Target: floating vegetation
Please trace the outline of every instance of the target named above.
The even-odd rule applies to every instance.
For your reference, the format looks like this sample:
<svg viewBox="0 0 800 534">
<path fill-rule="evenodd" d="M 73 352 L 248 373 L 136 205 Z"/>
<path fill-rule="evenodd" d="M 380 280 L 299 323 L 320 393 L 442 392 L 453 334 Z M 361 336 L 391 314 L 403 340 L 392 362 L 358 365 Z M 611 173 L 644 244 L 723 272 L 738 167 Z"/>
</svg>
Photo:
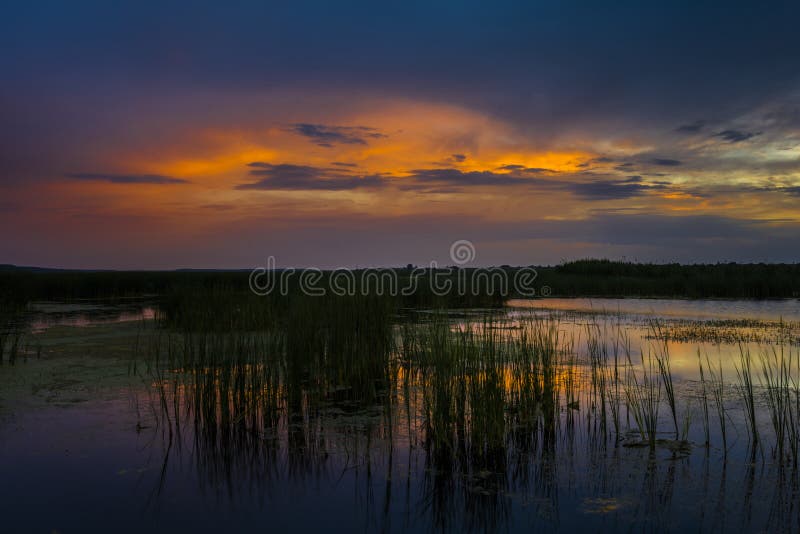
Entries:
<svg viewBox="0 0 800 534">
<path fill-rule="evenodd" d="M 692 321 L 688 320 L 672 320 L 662 322 L 659 329 L 648 334 L 648 338 L 674 342 L 689 343 L 735 344 L 746 343 L 789 345 L 800 345 L 800 323 L 796 322 L 772 321 L 749 319 L 727 319 L 723 320 Z"/>
</svg>

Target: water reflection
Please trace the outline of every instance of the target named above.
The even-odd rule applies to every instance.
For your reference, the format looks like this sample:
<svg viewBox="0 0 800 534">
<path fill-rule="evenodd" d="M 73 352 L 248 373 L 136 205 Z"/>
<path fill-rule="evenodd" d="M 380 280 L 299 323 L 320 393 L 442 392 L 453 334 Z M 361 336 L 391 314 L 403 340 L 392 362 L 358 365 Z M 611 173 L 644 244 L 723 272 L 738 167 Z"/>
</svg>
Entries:
<svg viewBox="0 0 800 534">
<path fill-rule="evenodd" d="M 662 318 L 678 318 L 694 320 L 725 319 L 734 319 L 800 321 L 800 299 L 741 300 L 725 299 L 694 299 L 598 298 L 547 298 L 545 299 L 515 299 L 508 301 L 507 306 L 514 308 L 530 308 L 540 310 L 545 310 L 599 313 L 632 316 L 646 316 Z"/>
<path fill-rule="evenodd" d="M 80 327 L 148 320 L 154 320 L 157 308 L 155 303 L 131 298 L 129 303 L 123 305 L 115 304 L 81 303 L 38 302 L 30 304 L 27 311 L 27 322 L 29 330 L 33 333 L 40 333 L 50 328 L 58 326 Z"/>
<path fill-rule="evenodd" d="M 244 494 L 268 499 L 282 485 L 337 488 L 342 480 L 349 480 L 370 526 L 387 530 L 411 528 L 490 531 L 529 528 L 548 530 L 593 526 L 612 530 L 680 528 L 698 524 L 716 528 L 741 512 L 743 521 L 768 521 L 785 528 L 797 523 L 786 498 L 796 487 L 796 472 L 767 455 L 759 473 L 746 455 L 756 450 L 744 442 L 723 451 L 718 431 L 701 423 L 697 384 L 675 377 L 677 396 L 675 411 L 668 410 L 666 384 L 652 361 L 649 378 L 639 374 L 642 361 L 661 340 L 640 336 L 644 351 L 624 355 L 619 331 L 632 325 L 622 321 L 602 326 L 599 319 L 568 323 L 511 313 L 508 319 L 470 322 L 460 318 L 440 324 L 403 327 L 397 351 L 377 350 L 370 365 L 355 372 L 341 354 L 321 353 L 339 363 L 329 367 L 315 358 L 287 362 L 278 339 L 196 339 L 183 346 L 202 367 L 188 365 L 184 356 L 172 354 L 169 369 L 155 382 L 156 422 L 171 455 L 193 457 L 200 487 L 236 501 Z M 650 430 L 643 430 L 629 389 L 652 391 L 661 407 Z M 749 465 L 741 486 L 731 485 L 727 472 L 729 465 Z M 223 363 L 206 351 L 238 355 Z M 702 448 L 704 431 L 712 434 L 712 448 Z M 243 347 L 255 348 L 260 363 L 256 365 Z M 375 385 L 373 389 L 353 385 L 353 377 Z M 725 399 L 731 411 L 738 409 L 730 397 Z M 186 442 L 178 448 L 173 443 L 179 435 Z M 770 493 L 771 500 L 753 498 Z"/>
<path fill-rule="evenodd" d="M 250 530 L 267 526 L 280 530 L 340 528 L 349 531 L 525 531 L 798 530 L 798 470 L 774 451 L 775 437 L 763 388 L 756 402 L 762 446 L 753 462 L 734 366 L 741 352 L 737 343 L 700 344 L 712 363 L 722 362 L 729 443 L 724 446 L 712 404 L 709 424 L 705 423 L 696 343 L 666 341 L 675 388 L 677 421 L 673 419 L 656 366 L 651 386 L 660 394 L 653 446 L 643 440 L 631 404 L 629 372 L 637 373 L 636 391 L 646 391 L 641 364 L 662 343 L 638 314 L 592 314 L 512 308 L 503 316 L 462 315 L 392 326 L 389 338 L 346 334 L 304 336 L 302 332 L 169 333 L 155 329 L 140 348 L 149 367 L 139 369 L 146 382 L 112 404 L 93 401 L 75 409 L 26 414 L 17 423 L 36 432 L 0 431 L 0 457 L 16 460 L 2 462 L 5 484 L 0 491 L 3 515 L 27 520 L 32 530 L 108 530 L 109 518 L 86 521 L 90 509 L 107 506 L 126 521 L 114 530 L 166 532 L 191 525 L 193 531 Z M 68 503 L 51 510 L 60 523 L 48 524 L 23 498 L 35 492 L 42 501 Z M 62 497 L 67 485 L 86 501 Z M 81 451 L 78 458 L 64 457 L 63 449 Z M 754 357 L 765 346 L 751 343 Z"/>
</svg>

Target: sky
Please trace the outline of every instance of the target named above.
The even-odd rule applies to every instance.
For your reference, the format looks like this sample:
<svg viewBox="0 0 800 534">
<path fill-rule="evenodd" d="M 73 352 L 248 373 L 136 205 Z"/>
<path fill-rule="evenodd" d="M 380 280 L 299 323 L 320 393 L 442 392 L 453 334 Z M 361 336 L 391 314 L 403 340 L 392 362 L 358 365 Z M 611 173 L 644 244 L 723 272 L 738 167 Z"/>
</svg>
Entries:
<svg viewBox="0 0 800 534">
<path fill-rule="evenodd" d="M 474 265 L 542 265 L 589 257 L 651 262 L 800 262 L 800 41 L 797 37 L 800 4 L 773 2 L 539 2 L 413 1 L 169 2 L 5 1 L 0 17 L 0 263 L 72 268 L 151 269 L 257 267 L 273 255 L 278 266 L 339 267 L 449 264 L 450 243 L 466 239 L 476 246 Z"/>
</svg>

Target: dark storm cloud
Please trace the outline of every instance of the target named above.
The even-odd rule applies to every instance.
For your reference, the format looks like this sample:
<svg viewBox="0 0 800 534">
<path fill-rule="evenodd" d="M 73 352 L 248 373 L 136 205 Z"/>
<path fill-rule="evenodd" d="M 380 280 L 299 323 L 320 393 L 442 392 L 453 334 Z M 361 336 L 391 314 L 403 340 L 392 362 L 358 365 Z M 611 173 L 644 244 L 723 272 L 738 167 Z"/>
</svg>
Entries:
<svg viewBox="0 0 800 534">
<path fill-rule="evenodd" d="M 746 141 L 761 134 L 761 132 L 748 132 L 732 129 L 727 129 L 715 134 L 714 133 L 714 137 L 718 137 L 730 143 L 736 143 Z"/>
<path fill-rule="evenodd" d="M 511 141 L 547 152 L 585 142 L 590 147 L 617 146 L 614 160 L 584 163 L 611 168 L 607 176 L 557 176 L 521 166 L 480 173 L 422 169 L 402 183 L 429 191 L 458 192 L 471 185 L 505 185 L 563 191 L 599 201 L 651 194 L 659 182 L 627 181 L 613 174 L 689 168 L 701 178 L 720 181 L 730 171 L 759 177 L 798 173 L 800 161 L 748 159 L 747 154 L 721 158 L 695 151 L 679 136 L 701 134 L 717 142 L 716 153 L 741 151 L 776 139 L 792 150 L 800 132 L 800 113 L 797 106 L 800 2 L 709 2 L 471 2 L 331 2 L 327 0 L 228 3 L 199 1 L 188 10 L 182 3 L 138 1 L 103 2 L 78 0 L 71 2 L 17 2 L 4 6 L 0 26 L 0 182 L 27 185 L 31 180 L 63 179 L 63 169 L 99 169 L 115 155 L 175 155 L 195 132 L 243 130 L 291 124 L 292 132 L 324 148 L 378 143 L 377 131 L 342 130 L 335 121 L 356 115 L 366 101 L 443 103 L 503 122 Z M 525 240 L 541 235 L 565 243 L 589 242 L 602 251 L 609 246 L 673 253 L 681 259 L 770 259 L 770 252 L 797 260 L 799 228 L 720 218 L 650 216 L 592 217 L 578 221 L 530 221 Z M 251 167 L 250 182 L 241 189 L 340 190 L 394 186 L 394 178 L 350 172 L 344 165 L 317 166 L 265 164 Z M 77 173 L 70 178 L 132 184 L 181 182 L 169 176 Z M 450 237 L 463 237 L 465 227 L 494 239 L 514 229 L 462 217 L 452 222 Z M 346 213 L 324 223 L 325 239 L 338 234 L 358 252 L 369 248 L 342 230 Z M 375 234 L 374 243 L 386 243 L 386 231 L 403 228 L 366 219 L 357 226 Z M 79 248 L 53 231 L 44 240 L 68 258 Z M 741 192 L 800 196 L 797 186 L 747 189 Z M 282 235 L 300 250 L 315 250 L 301 236 L 289 227 Z M 440 154 L 472 150 L 472 145 L 444 144 Z M 415 213 L 420 236 L 437 226 Z M 653 147 L 648 155 L 625 155 L 628 146 Z M 346 103 L 342 111 L 316 102 L 327 97 Z M 404 254 L 417 248 L 416 240 L 408 239 L 408 249 L 392 246 Z M 244 239 L 231 254 L 254 248 Z M 269 107 L 273 101 L 287 104 L 277 112 Z M 331 261 L 347 260 L 332 248 Z M 741 139 L 763 129 L 762 136 Z M 223 248 L 233 241 L 226 232 Z"/>
<path fill-rule="evenodd" d="M 118 141 L 131 124 L 144 124 L 165 109 L 171 122 L 237 123 L 228 117 L 261 113 L 249 103 L 237 108 L 238 96 L 284 91 L 292 95 L 300 118 L 310 95 L 351 95 L 354 103 L 363 95 L 453 103 L 508 121 L 519 133 L 547 146 L 561 134 L 578 133 L 602 138 L 605 134 L 648 139 L 675 130 L 689 134 L 708 129 L 708 124 L 732 124 L 735 117 L 785 99 L 797 90 L 796 59 L 800 54 L 794 23 L 800 16 L 800 3 L 784 3 L 767 8 L 733 2 L 721 10 L 705 3 L 636 3 L 608 6 L 570 6 L 559 2 L 429 3 L 410 2 L 394 7 L 365 2 L 337 6 L 323 0 L 288 3 L 251 3 L 236 8 L 210 3 L 190 12 L 174 4 L 160 5 L 156 17 L 146 2 L 113 2 L 100 7 L 90 2 L 53 3 L 44 13 L 31 3 L 17 3 L 0 17 L 0 47 L 11 52 L 0 55 L 0 148 L 0 161 L 14 161 L 14 173 L 0 173 L 2 182 L 31 173 L 31 166 L 59 157 L 70 160 L 75 151 L 103 140 Z M 371 143 L 381 132 L 325 123 L 310 112 L 306 121 L 289 123 L 293 132 L 324 148 Z M 772 124 L 797 123 L 797 106 L 791 103 L 766 114 Z M 209 100 L 189 107 L 191 97 Z M 110 105 L 94 106 L 96 96 Z"/>
<path fill-rule="evenodd" d="M 662 158 L 654 158 L 650 160 L 652 164 L 660 166 L 667 166 L 671 167 L 676 166 L 680 166 L 682 163 L 682 161 L 674 159 Z"/>
<path fill-rule="evenodd" d="M 367 145 L 369 140 L 388 137 L 376 129 L 363 126 L 357 126 L 351 127 L 304 123 L 297 123 L 290 126 L 289 130 L 297 134 L 310 139 L 319 146 L 329 148 L 338 144 L 359 145 Z"/>
<path fill-rule="evenodd" d="M 488 171 L 463 172 L 456 169 L 425 169 L 412 171 L 410 178 L 422 186 L 429 183 L 448 184 L 459 187 L 480 186 L 521 186 L 538 190 L 567 191 L 585 200 L 607 200 L 624 199 L 642 195 L 654 190 L 666 189 L 670 185 L 666 182 L 645 182 L 643 178 L 637 175 L 619 179 L 587 173 L 569 175 L 564 173 L 557 178 L 536 176 L 536 171 L 553 172 L 546 169 L 540 169 L 510 164 L 501 168 L 511 172 L 499 173 Z"/>
<path fill-rule="evenodd" d="M 498 170 L 515 171 L 521 171 L 527 169 L 525 168 L 528 168 L 523 165 L 517 164 L 506 164 L 508 165 L 503 165 L 497 168 Z"/>
<path fill-rule="evenodd" d="M 255 182 L 237 185 L 236 189 L 279 190 L 347 190 L 361 188 L 379 188 L 393 183 L 408 191 L 432 192 L 431 186 L 435 186 L 440 193 L 442 185 L 456 187 L 526 185 L 548 185 L 556 186 L 557 184 L 510 173 L 496 173 L 489 171 L 474 171 L 464 172 L 455 168 L 418 169 L 410 171 L 407 177 L 394 180 L 383 175 L 373 175 L 355 174 L 348 169 L 319 167 L 303 165 L 255 162 L 248 164 L 250 175 L 259 179 Z"/>
<path fill-rule="evenodd" d="M 551 169 L 536 167 L 528 167 L 523 165 L 517 164 L 508 164 L 500 166 L 496 169 L 518 173 L 542 174 L 547 173 L 554 173 Z"/>
<path fill-rule="evenodd" d="M 705 126 L 705 121 L 699 120 L 689 124 L 685 124 L 680 126 L 675 129 L 676 132 L 686 134 L 694 134 L 700 132 Z"/>
<path fill-rule="evenodd" d="M 377 188 L 390 185 L 391 179 L 381 175 L 358 175 L 336 169 L 302 165 L 254 162 L 247 165 L 251 168 L 249 175 L 259 178 L 256 182 L 237 185 L 236 189 L 275 190 L 350 190 L 360 188 Z M 512 175 L 487 172 L 465 172 L 455 169 L 419 169 L 410 171 L 410 176 L 400 179 L 395 183 L 405 190 L 430 190 L 431 184 L 459 186 L 504 185 L 523 184 L 525 179 Z"/>
<path fill-rule="evenodd" d="M 600 200 L 624 199 L 640 195 L 649 188 L 641 184 L 622 183 L 610 181 L 596 181 L 598 182 L 577 183 L 572 185 L 570 189 L 577 195 L 589 199 Z"/>
<path fill-rule="evenodd" d="M 253 162 L 247 165 L 251 168 L 249 174 L 259 180 L 235 186 L 240 190 L 304 190 L 337 191 L 352 190 L 360 188 L 375 188 L 385 185 L 385 179 L 378 175 L 370 175 L 356 176 L 344 173 L 338 170 L 304 165 L 282 164 L 275 164 L 260 162 Z"/>
<path fill-rule="evenodd" d="M 796 63 L 800 49 L 795 26 L 800 7 L 795 1 L 765 7 L 754 3 L 728 2 L 722 9 L 713 2 L 629 3 L 606 5 L 503 1 L 489 3 L 409 2 L 397 5 L 358 1 L 342 5 L 322 0 L 299 0 L 295 2 L 251 2 L 238 6 L 206 2 L 191 11 L 178 4 L 159 4 L 156 14 L 149 2 L 53 2 L 45 12 L 35 3 L 16 3 L 6 9 L 0 24 L 0 45 L 12 52 L 0 58 L 5 83 L 14 97 L 22 97 L 27 87 L 59 95 L 124 78 L 126 84 L 107 89 L 125 98 L 158 81 L 172 88 L 233 91 L 305 86 L 321 91 L 341 91 L 359 96 L 371 92 L 439 100 L 487 111 L 523 126 L 535 124 L 545 137 L 557 129 L 580 128 L 588 119 L 609 120 L 623 128 L 666 126 L 662 131 L 704 115 L 721 120 L 781 96 L 796 82 Z"/>
<path fill-rule="evenodd" d="M 650 183 L 655 186 L 670 187 L 676 190 L 698 198 L 716 198 L 734 195 L 753 195 L 774 194 L 781 195 L 800 196 L 800 186 L 780 184 L 720 184 L 685 186 L 679 189 L 673 185 L 666 182 L 661 182 L 655 181 Z"/>
<path fill-rule="evenodd" d="M 432 162 L 432 164 L 437 166 L 446 167 L 456 166 L 461 164 L 465 162 L 468 158 L 466 154 L 455 153 L 439 161 Z"/>
<path fill-rule="evenodd" d="M 338 169 L 301 165 L 254 162 L 248 164 L 250 176 L 258 178 L 256 181 L 235 186 L 240 190 L 326 190 L 331 191 L 352 190 L 361 188 L 374 189 L 395 186 L 400 190 L 421 193 L 461 193 L 472 187 L 506 187 L 513 186 L 546 191 L 566 191 L 586 200 L 613 200 L 630 198 L 670 187 L 667 182 L 647 182 L 639 175 L 618 179 L 586 174 L 561 176 L 558 180 L 534 176 L 529 171 L 538 170 L 519 165 L 504 165 L 503 169 L 513 171 L 500 173 L 489 171 L 463 171 L 453 168 L 414 169 L 402 178 L 390 178 L 385 175 L 364 175 Z"/>
<path fill-rule="evenodd" d="M 68 173 L 63 176 L 71 179 L 91 181 L 103 181 L 111 183 L 124 184 L 177 184 L 188 183 L 187 180 L 161 175 L 149 174 L 136 175 L 118 174 L 96 173 Z"/>
<path fill-rule="evenodd" d="M 642 195 L 651 190 L 666 189 L 667 185 L 664 183 L 644 183 L 642 176 L 631 176 L 625 179 L 615 180 L 598 180 L 587 182 L 575 182 L 568 185 L 566 188 L 576 195 L 588 200 L 607 200 L 624 199 Z"/>
<path fill-rule="evenodd" d="M 605 156 L 600 156 L 583 162 L 577 165 L 578 168 L 582 168 L 584 169 L 599 165 L 602 166 L 613 163 L 617 161 L 613 158 Z M 629 166 L 633 165 L 629 163 L 625 163 L 616 167 L 620 170 L 624 165 Z"/>
</svg>

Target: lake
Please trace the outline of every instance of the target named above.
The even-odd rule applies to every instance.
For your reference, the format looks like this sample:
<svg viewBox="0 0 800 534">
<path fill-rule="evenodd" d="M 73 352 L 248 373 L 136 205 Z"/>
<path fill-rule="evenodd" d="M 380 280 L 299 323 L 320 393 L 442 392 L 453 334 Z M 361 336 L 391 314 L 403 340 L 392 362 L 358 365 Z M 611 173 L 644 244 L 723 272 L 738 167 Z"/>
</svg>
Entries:
<svg viewBox="0 0 800 534">
<path fill-rule="evenodd" d="M 800 306 L 798 300 L 553 299 L 509 301 L 504 309 L 422 310 L 392 318 L 390 339 L 344 337 L 330 333 L 322 350 L 298 333 L 172 333 L 158 325 L 159 301 L 71 304 L 37 303 L 29 307 L 26 353 L 0 367 L 0 509 L 7 532 L 276 531 L 574 531 L 797 530 L 796 416 Z M 750 352 L 754 428 L 741 375 Z M 291 347 L 324 354 L 297 367 Z M 666 360 L 670 379 L 659 370 Z M 776 428 L 772 415 L 784 417 Z"/>
</svg>

